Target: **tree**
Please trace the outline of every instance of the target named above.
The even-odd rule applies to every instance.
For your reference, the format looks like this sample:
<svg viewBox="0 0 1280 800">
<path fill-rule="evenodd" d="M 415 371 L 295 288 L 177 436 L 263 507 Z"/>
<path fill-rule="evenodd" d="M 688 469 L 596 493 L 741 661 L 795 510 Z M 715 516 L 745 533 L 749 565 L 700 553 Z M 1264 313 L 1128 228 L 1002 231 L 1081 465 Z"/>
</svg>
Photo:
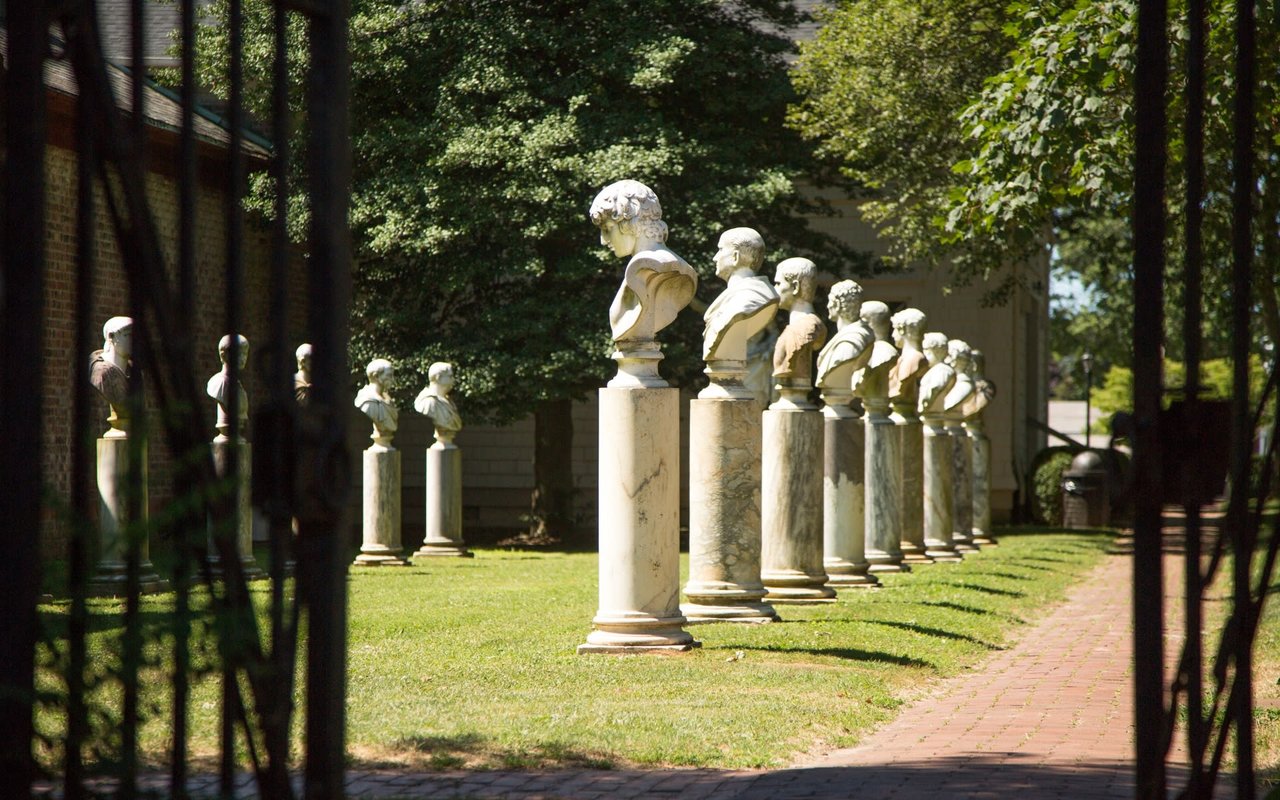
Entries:
<svg viewBox="0 0 1280 800">
<path fill-rule="evenodd" d="M 708 277 L 717 233 L 733 224 L 756 227 L 776 253 L 837 256 L 840 263 L 859 263 L 830 240 L 808 231 L 797 215 L 811 209 L 797 196 L 795 177 L 816 171 L 808 149 L 782 123 L 792 94 L 783 57 L 791 43 L 765 26 L 789 26 L 798 19 L 789 2 L 758 0 L 728 4 L 713 0 L 553 0 L 537 4 L 494 0 L 353 0 L 351 23 L 354 173 L 352 221 L 357 256 L 352 358 L 357 366 L 378 355 L 394 360 L 405 400 L 434 360 L 455 362 L 463 408 L 471 419 L 505 422 L 534 411 L 536 430 L 535 532 L 562 535 L 572 527 L 569 401 L 602 384 L 612 369 L 606 312 L 623 267 L 600 246 L 585 211 L 597 190 L 617 179 L 634 178 L 651 185 L 663 203 L 673 248 Z M 665 371 L 681 381 L 698 376 L 700 318 L 686 312 L 667 336 Z M 269 65 L 264 4 L 249 2 L 246 48 L 250 61 Z M 265 119 L 268 86 L 254 85 L 250 105 Z M 203 52 L 214 53 L 225 27 L 204 30 Z M 217 90 L 223 65 L 209 61 L 202 77 Z M 257 202 L 266 203 L 268 189 L 256 187 Z M 225 1 L 212 10 L 225 21 Z"/>
</svg>

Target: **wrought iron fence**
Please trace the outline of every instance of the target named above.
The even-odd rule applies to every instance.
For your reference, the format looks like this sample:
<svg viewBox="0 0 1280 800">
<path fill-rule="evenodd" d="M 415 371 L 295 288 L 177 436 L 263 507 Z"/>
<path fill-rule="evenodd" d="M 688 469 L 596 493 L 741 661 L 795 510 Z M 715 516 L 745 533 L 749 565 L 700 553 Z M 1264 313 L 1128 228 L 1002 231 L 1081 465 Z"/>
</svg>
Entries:
<svg viewBox="0 0 1280 800">
<path fill-rule="evenodd" d="M 347 320 L 350 292 L 348 92 L 346 0 L 279 0 L 273 3 L 274 54 L 270 170 L 275 196 L 270 269 L 267 396 L 254 414 L 254 502 L 270 520 L 266 630 L 262 629 L 232 528 L 243 465 L 235 446 L 216 464 L 207 439 L 191 324 L 196 315 L 198 197 L 195 47 L 197 1 L 184 0 L 180 6 L 179 143 L 171 169 L 178 197 L 176 248 L 166 249 L 156 220 L 147 126 L 148 89 L 142 47 L 148 2 L 130 1 L 131 53 L 123 103 L 116 67 L 106 61 L 94 0 L 26 0 L 4 4 L 5 52 L 0 100 L 3 140 L 0 328 L 8 338 L 0 369 L 0 508 L 6 554 L 0 567 L 0 798 L 28 798 L 41 771 L 59 773 L 67 800 L 88 796 L 87 783 L 105 768 L 119 798 L 137 797 L 143 709 L 161 695 L 170 727 L 168 794 L 184 798 L 190 769 L 191 694 L 200 630 L 209 630 L 221 683 L 219 755 L 222 794 L 230 796 L 235 771 L 248 764 L 264 797 L 292 798 L 290 775 L 295 670 L 301 657 L 306 669 L 304 796 L 335 799 L 343 795 L 346 590 L 343 533 L 346 529 Z M 93 392 L 84 360 L 95 344 L 94 297 L 100 273 L 98 232 L 107 219 L 127 282 L 134 348 L 127 406 L 130 415 L 128 504 L 119 663 L 106 677 L 121 701 L 113 759 L 96 757 L 93 697 L 105 673 L 89 643 L 92 618 L 89 596 L 95 533 Z M 45 210 L 57 193 L 47 178 L 47 69 L 68 66 L 74 78 L 75 347 L 66 359 L 74 395 L 68 494 L 67 601 L 60 629 L 41 613 L 41 540 L 51 504 L 42 479 L 42 395 L 48 231 Z M 227 15 L 230 94 L 226 111 L 224 321 L 228 333 L 244 325 L 244 80 L 241 0 L 230 0 Z M 290 243 L 288 229 L 291 123 L 287 35 L 292 25 L 306 28 L 305 179 L 309 233 L 305 243 Z M 313 345 L 313 388 L 306 408 L 296 405 L 288 334 L 290 262 L 305 258 L 307 338 Z M 173 504 L 148 530 L 143 463 L 147 440 L 161 437 L 174 455 Z M 155 622 L 144 620 L 142 600 L 146 543 L 154 533 L 170 542 L 172 595 Z M 148 691 L 139 683 L 148 659 L 172 660 L 169 692 Z M 59 740 L 42 749 L 36 707 L 54 721 Z M 238 392 L 227 400 L 231 440 L 239 433 Z M 228 362 L 232 384 L 240 377 L 234 337 Z M 306 618 L 305 654 L 298 653 L 300 619 Z"/>
</svg>

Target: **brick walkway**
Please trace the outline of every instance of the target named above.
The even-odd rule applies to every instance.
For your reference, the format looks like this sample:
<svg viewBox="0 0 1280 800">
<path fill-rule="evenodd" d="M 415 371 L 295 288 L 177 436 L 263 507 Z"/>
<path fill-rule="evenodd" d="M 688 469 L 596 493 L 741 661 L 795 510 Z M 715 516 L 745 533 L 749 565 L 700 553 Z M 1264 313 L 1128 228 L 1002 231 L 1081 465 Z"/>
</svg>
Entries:
<svg viewBox="0 0 1280 800">
<path fill-rule="evenodd" d="M 1131 560 L 1114 554 L 1071 591 L 1066 602 L 1048 610 L 1011 648 L 998 653 L 976 671 L 943 682 L 935 692 L 901 711 L 898 717 L 856 748 L 833 752 L 795 768 L 771 771 L 723 771 L 719 770 L 403 773 L 352 772 L 347 783 L 351 798 L 491 798 L 589 800 L 597 798 L 680 798 L 684 800 L 783 800 L 809 798 L 891 798 L 898 800 L 953 798 L 1129 798 L 1133 796 L 1131 650 L 1129 596 Z M 1178 561 L 1166 560 L 1168 609 L 1176 613 Z M 191 786 L 197 796 L 212 796 L 217 788 L 202 778 Z M 256 798 L 247 776 L 237 797 Z M 1170 636 L 1170 653 L 1178 643 Z"/>
</svg>

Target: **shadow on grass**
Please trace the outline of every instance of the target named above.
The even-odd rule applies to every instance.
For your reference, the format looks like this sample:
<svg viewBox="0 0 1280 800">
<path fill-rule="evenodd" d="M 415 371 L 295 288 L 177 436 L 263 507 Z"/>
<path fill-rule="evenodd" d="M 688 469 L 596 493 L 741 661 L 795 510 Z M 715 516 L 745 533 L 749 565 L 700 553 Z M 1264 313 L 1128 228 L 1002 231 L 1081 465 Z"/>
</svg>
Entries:
<svg viewBox="0 0 1280 800">
<path fill-rule="evenodd" d="M 415 764 L 430 770 L 446 770 L 465 769 L 481 770 L 582 769 L 612 769 L 618 764 L 606 753 L 575 749 L 561 742 L 549 741 L 532 741 L 517 747 L 501 746 L 479 734 L 469 733 L 455 736 L 412 736 L 399 739 L 391 743 L 393 750 L 411 753 L 426 760 L 414 759 Z M 366 767 L 385 767 L 387 762 L 374 759 L 353 758 L 351 764 Z"/>
<path fill-rule="evenodd" d="M 787 653 L 806 653 L 811 655 L 831 657 L 864 662 L 883 662 L 903 666 L 910 666 L 937 670 L 937 665 L 927 660 L 913 657 L 856 648 L 824 648 L 814 647 L 758 646 L 739 646 L 740 649 L 764 652 Z"/>
<path fill-rule="evenodd" d="M 945 586 L 949 586 L 981 592 L 996 595 L 1008 597 L 1023 598 L 1027 596 L 1026 593 L 1009 589 L 1002 589 L 988 586 L 968 581 L 940 581 L 934 585 Z"/>
<path fill-rule="evenodd" d="M 969 635 L 943 629 L 909 623 L 879 620 L 865 620 L 865 623 L 905 630 L 925 635 L 972 643 L 990 650 L 1003 650 L 1003 647 Z"/>
<path fill-rule="evenodd" d="M 919 601 L 919 605 L 944 608 L 970 614 L 996 616 L 1018 624 L 1025 624 L 1026 620 L 1018 616 L 989 609 L 984 609 L 946 601 Z"/>
<path fill-rule="evenodd" d="M 982 576 L 992 576 L 1021 581 L 1036 581 L 1038 577 L 1031 575 L 1007 571 L 987 569 L 982 572 Z M 1017 565 L 1009 564 L 1005 566 L 1012 566 L 1017 567 Z"/>
<path fill-rule="evenodd" d="M 1027 561 L 1040 560 L 1024 557 L 1007 561 L 1005 565 L 1021 569 L 1037 570 L 1044 572 L 1059 573 L 1060 570 L 1055 569 L 1035 563 L 1022 563 Z M 1064 563 L 1058 561 L 1054 563 Z"/>
</svg>

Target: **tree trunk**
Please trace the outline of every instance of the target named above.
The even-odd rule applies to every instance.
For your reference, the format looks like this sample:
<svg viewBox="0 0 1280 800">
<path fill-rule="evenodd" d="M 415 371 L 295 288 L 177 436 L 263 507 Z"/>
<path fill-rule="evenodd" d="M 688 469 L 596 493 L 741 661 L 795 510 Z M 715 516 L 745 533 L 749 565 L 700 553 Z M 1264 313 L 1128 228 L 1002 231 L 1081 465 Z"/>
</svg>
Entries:
<svg viewBox="0 0 1280 800">
<path fill-rule="evenodd" d="M 570 541 L 574 538 L 574 496 L 572 462 L 573 427 L 571 401 L 566 399 L 540 401 L 535 408 L 534 486 L 531 496 L 529 537 L 536 542 L 549 540 Z"/>
</svg>

